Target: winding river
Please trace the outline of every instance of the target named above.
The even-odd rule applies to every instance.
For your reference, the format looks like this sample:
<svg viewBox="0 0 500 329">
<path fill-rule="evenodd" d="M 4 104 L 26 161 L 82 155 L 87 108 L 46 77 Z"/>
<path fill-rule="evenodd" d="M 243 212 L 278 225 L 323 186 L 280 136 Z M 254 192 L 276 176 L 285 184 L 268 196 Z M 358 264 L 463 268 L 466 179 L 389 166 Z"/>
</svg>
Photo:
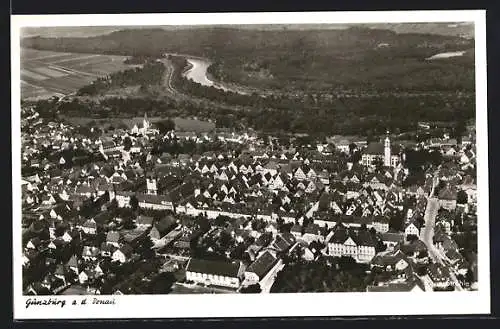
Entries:
<svg viewBox="0 0 500 329">
<path fill-rule="evenodd" d="M 205 86 L 214 86 L 214 82 L 209 79 L 207 75 L 207 70 L 211 63 L 210 62 L 199 59 L 190 58 L 186 58 L 186 59 L 192 67 L 184 73 L 184 77 Z"/>
<path fill-rule="evenodd" d="M 190 69 L 183 73 L 184 77 L 205 86 L 214 87 L 221 90 L 233 92 L 235 93 L 246 94 L 245 92 L 227 87 L 213 81 L 208 78 L 207 71 L 208 67 L 212 64 L 209 61 L 198 58 L 186 57 L 186 60 L 190 63 L 191 67 Z"/>
</svg>

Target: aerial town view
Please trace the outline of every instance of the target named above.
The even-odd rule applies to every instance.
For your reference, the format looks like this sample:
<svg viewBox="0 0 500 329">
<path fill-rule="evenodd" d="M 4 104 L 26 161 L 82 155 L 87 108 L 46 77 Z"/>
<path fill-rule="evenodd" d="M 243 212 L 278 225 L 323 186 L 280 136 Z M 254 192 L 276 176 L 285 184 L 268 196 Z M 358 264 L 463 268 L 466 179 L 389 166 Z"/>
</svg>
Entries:
<svg viewBox="0 0 500 329">
<path fill-rule="evenodd" d="M 58 27 L 25 28 L 21 40 L 22 246 L 22 278 L 24 295 L 97 295 L 364 292 L 426 292 L 477 290 L 477 234 L 474 24 L 465 22 L 440 23 L 277 25 Z"/>
</svg>

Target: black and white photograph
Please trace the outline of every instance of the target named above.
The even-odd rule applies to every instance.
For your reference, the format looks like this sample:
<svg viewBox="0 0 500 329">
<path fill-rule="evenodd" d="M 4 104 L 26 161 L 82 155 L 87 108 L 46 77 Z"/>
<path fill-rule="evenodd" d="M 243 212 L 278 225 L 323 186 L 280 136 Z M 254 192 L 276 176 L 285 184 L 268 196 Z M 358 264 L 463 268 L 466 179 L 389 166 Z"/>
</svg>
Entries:
<svg viewBox="0 0 500 329">
<path fill-rule="evenodd" d="M 486 55 L 484 11 L 368 12 L 167 14 L 12 16 L 13 237 L 15 315 L 23 318 L 217 317 L 226 316 L 473 314 L 490 313 L 487 122 L 486 113 Z"/>
</svg>

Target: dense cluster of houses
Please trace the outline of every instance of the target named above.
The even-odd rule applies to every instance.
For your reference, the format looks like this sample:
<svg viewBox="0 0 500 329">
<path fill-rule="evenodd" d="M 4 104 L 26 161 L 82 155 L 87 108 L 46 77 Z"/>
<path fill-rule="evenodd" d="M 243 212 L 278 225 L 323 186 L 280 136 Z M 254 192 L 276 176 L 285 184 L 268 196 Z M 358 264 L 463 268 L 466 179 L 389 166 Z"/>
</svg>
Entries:
<svg viewBox="0 0 500 329">
<path fill-rule="evenodd" d="M 330 143 L 313 149 L 295 145 L 279 148 L 266 146 L 263 140 L 247 133 L 222 133 L 224 143 L 245 145 L 246 149 L 236 157 L 229 146 L 223 150 L 190 155 L 151 154 L 152 141 L 190 140 L 199 143 L 210 143 L 210 136 L 193 133 L 171 132 L 162 137 L 145 116 L 141 129 L 136 125 L 129 131 L 116 130 L 85 136 L 69 125 L 43 121 L 36 112 L 26 107 L 23 111 L 22 155 L 23 259 L 25 291 L 31 294 L 60 293 L 72 285 L 84 286 L 86 293 L 101 293 L 101 287 L 121 266 L 140 261 L 144 240 L 151 240 L 155 258 L 180 257 L 187 260 L 180 268 L 185 272 L 185 282 L 236 289 L 258 283 L 268 292 L 278 271 L 285 265 L 282 258 L 300 247 L 303 261 L 313 261 L 319 257 L 350 257 L 388 275 L 385 281 L 369 287 L 368 291 L 393 290 L 426 290 L 415 270 L 417 265 L 426 263 L 426 274 L 437 288 L 448 284 L 446 272 L 450 267 L 441 268 L 422 256 L 427 247 L 419 240 L 428 196 L 432 188 L 433 173 L 429 173 L 421 184 L 404 186 L 409 173 L 404 166 L 404 154 L 387 136 L 382 144 L 356 144 L 363 154 L 359 162 L 352 163 L 349 156 L 353 142 L 341 140 L 333 149 Z M 438 196 L 441 207 L 448 212 L 475 215 L 476 191 L 475 176 L 468 174 L 475 165 L 474 143 L 461 144 L 433 141 L 424 147 L 438 148 L 450 160 L 436 172 L 443 185 Z M 451 237 L 455 216 L 439 217 L 435 244 L 446 256 L 453 271 L 463 272 L 470 268 Z M 199 255 L 200 245 L 209 254 L 222 246 L 226 249 L 217 260 Z M 113 293 L 124 293 L 116 283 Z M 209 223 L 208 227 L 199 223 L 203 220 Z M 379 159 L 383 166 L 375 165 Z"/>
</svg>

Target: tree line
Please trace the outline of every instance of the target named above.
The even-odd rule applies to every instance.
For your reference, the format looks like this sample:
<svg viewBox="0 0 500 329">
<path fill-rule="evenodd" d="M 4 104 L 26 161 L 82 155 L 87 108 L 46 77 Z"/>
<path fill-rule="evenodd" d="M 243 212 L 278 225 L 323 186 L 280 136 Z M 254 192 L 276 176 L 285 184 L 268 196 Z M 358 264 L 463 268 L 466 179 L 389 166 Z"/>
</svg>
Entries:
<svg viewBox="0 0 500 329">
<path fill-rule="evenodd" d="M 138 85 L 144 88 L 148 86 L 161 84 L 161 82 L 166 68 L 163 63 L 155 61 L 148 61 L 141 67 L 129 69 L 113 73 L 107 76 L 99 78 L 88 85 L 82 87 L 77 91 L 77 95 L 81 96 L 84 95 L 94 95 L 101 94 L 113 88 L 122 88 L 128 86 L 136 86 Z"/>
<path fill-rule="evenodd" d="M 224 90 L 211 86 L 205 86 L 184 77 L 182 73 L 188 64 L 184 58 L 176 57 L 173 62 L 176 67 L 172 81 L 177 89 L 185 93 L 213 101 L 237 106 L 239 111 L 217 110 L 226 113 L 218 116 L 216 121 L 220 126 L 229 125 L 233 122 L 243 122 L 256 129 L 267 131 L 291 131 L 305 133 L 337 133 L 368 135 L 373 134 L 382 134 L 388 129 L 392 131 L 415 131 L 419 122 L 423 120 L 436 121 L 454 122 L 457 127 L 463 127 L 463 122 L 474 117 L 475 113 L 475 104 L 472 96 L 458 97 L 454 95 L 426 95 L 419 97 L 403 97 L 396 95 L 381 95 L 375 98 L 355 97 L 357 98 L 338 97 L 330 99 L 318 97 L 308 94 L 301 98 L 290 98 L 283 94 L 264 96 L 256 94 L 246 95 Z"/>
<path fill-rule="evenodd" d="M 95 37 L 79 38 L 56 38 L 28 37 L 21 41 L 23 47 L 71 52 L 99 53 L 132 56 L 152 56 L 156 58 L 167 52 L 185 53 L 215 59 L 221 69 L 213 71 L 215 77 L 258 87 L 270 86 L 279 90 L 315 90 L 326 92 L 345 86 L 352 88 L 381 88 L 391 91 L 397 88 L 403 89 L 452 90 L 457 89 L 474 90 L 474 62 L 470 55 L 446 61 L 425 61 L 426 58 L 440 52 L 474 48 L 474 40 L 466 40 L 458 37 L 423 34 L 400 34 L 388 30 L 363 28 L 299 30 L 248 30 L 229 28 L 201 28 L 169 31 L 160 28 L 150 29 L 129 29 Z M 254 79 L 263 72 L 271 73 L 262 79 Z M 381 43 L 387 43 L 389 47 L 377 47 Z"/>
<path fill-rule="evenodd" d="M 311 262 L 297 261 L 287 265 L 277 274 L 276 279 L 271 288 L 271 293 L 293 293 L 316 292 L 365 292 L 368 284 L 371 284 L 372 279 L 365 271 L 368 269 L 366 265 L 357 264 L 353 258 L 347 257 L 334 258 L 320 257 L 317 261 Z"/>
<path fill-rule="evenodd" d="M 339 97 L 331 100 L 310 94 L 302 98 L 289 98 L 282 95 L 276 95 L 265 97 L 256 94 L 244 95 L 225 91 L 212 87 L 203 86 L 183 77 L 182 72 L 188 64 L 185 58 L 172 55 L 171 59 L 176 67 L 172 81 L 177 88 L 186 93 L 225 104 L 235 105 L 233 109 L 202 104 L 196 104 L 187 100 L 178 100 L 154 97 L 107 97 L 101 100 L 87 100 L 75 98 L 70 101 L 57 102 L 57 98 L 35 102 L 35 109 L 43 118 L 55 119 L 58 113 L 63 115 L 101 118 L 142 116 L 146 112 L 152 116 L 173 117 L 178 116 L 183 117 L 196 116 L 203 119 L 215 121 L 217 127 L 243 129 L 250 127 L 256 130 L 272 133 L 289 132 L 326 136 L 333 134 L 372 136 L 384 134 L 387 129 L 401 133 L 417 131 L 419 121 L 450 123 L 457 137 L 464 134 L 464 122 L 474 117 L 475 104 L 473 97 L 462 97 L 431 95 L 419 97 L 402 97 L 386 95 L 375 98 L 346 98 Z M 94 83 L 81 89 L 78 93 L 89 94 L 101 93 L 109 88 L 135 84 L 160 83 L 165 68 L 163 64 L 158 62 L 151 62 L 140 68 L 116 73 L 106 78 L 99 79 Z"/>
</svg>

